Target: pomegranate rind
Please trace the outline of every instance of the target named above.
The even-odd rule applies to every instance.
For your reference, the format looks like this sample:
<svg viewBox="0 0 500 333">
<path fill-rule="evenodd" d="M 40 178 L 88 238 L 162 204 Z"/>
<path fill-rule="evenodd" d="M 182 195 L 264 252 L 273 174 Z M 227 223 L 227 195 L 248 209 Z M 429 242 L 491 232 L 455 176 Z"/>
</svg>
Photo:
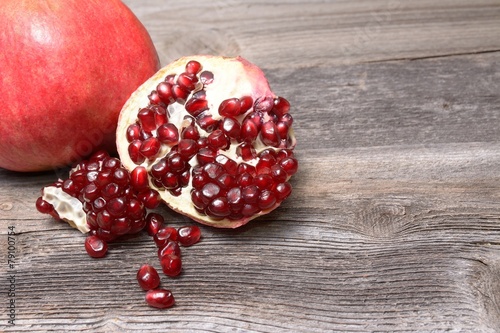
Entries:
<svg viewBox="0 0 500 333">
<path fill-rule="evenodd" d="M 116 134 L 117 140 L 116 144 L 118 153 L 124 167 L 131 171 L 139 165 L 130 159 L 128 148 L 129 144 L 126 138 L 128 126 L 136 122 L 138 110 L 149 104 L 148 95 L 169 75 L 177 75 L 184 72 L 187 62 L 194 60 L 202 64 L 203 70 L 215 73 L 216 79 L 206 89 L 206 100 L 209 101 L 208 107 L 212 112 L 212 116 L 219 116 L 217 111 L 222 101 L 234 97 L 250 96 L 254 99 L 269 97 L 273 99 L 277 97 L 272 91 L 264 74 L 260 68 L 241 57 L 226 57 L 206 55 L 196 55 L 181 58 L 164 67 L 138 88 L 130 97 L 120 112 Z M 261 211 L 251 216 L 235 220 L 224 218 L 214 218 L 198 212 L 192 204 L 190 192 L 192 188 L 191 184 L 184 188 L 179 196 L 173 195 L 167 191 L 157 188 L 149 177 L 149 186 L 159 192 L 163 202 L 173 210 L 202 224 L 220 228 L 237 228 L 260 216 L 268 214 L 279 206 L 281 201 L 269 208 Z M 146 159 L 141 165 L 148 169 L 169 152 L 171 148 L 162 144 L 158 158 L 152 161 Z M 173 123 L 180 129 L 183 117 L 186 113 L 178 112 L 177 116 L 168 120 Z M 289 144 L 288 148 L 293 149 L 296 143 L 295 135 L 290 127 L 289 132 Z M 240 157 L 236 158 L 234 149 L 230 148 L 228 152 L 222 153 L 240 163 L 244 161 Z M 255 145 L 257 153 L 269 147 L 257 138 Z M 189 161 L 192 166 L 197 162 Z M 181 108 L 185 107 L 181 104 L 177 105 Z M 252 164 L 252 160 L 244 162 Z"/>
<path fill-rule="evenodd" d="M 61 188 L 54 186 L 48 186 L 43 188 L 42 193 L 42 199 L 52 205 L 57 213 L 60 219 L 68 223 L 69 225 L 83 233 L 87 233 L 91 230 L 88 225 L 82 203 L 76 198 L 64 192 Z"/>
</svg>

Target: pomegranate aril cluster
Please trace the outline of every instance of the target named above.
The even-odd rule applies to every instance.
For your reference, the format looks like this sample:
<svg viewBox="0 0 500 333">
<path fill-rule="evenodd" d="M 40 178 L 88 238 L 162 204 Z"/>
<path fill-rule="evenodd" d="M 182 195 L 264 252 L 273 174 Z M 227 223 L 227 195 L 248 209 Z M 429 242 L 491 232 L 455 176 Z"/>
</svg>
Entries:
<svg viewBox="0 0 500 333">
<path fill-rule="evenodd" d="M 101 257 L 105 255 L 107 247 L 106 243 L 126 234 L 134 234 L 144 229 L 146 222 L 147 209 L 154 209 L 161 203 L 158 191 L 146 187 L 136 188 L 132 185 L 131 178 L 127 170 L 122 167 L 121 162 L 104 151 L 100 151 L 94 154 L 89 160 L 81 162 L 71 170 L 69 178 L 65 180 L 59 179 L 53 186 L 59 188 L 68 195 L 77 199 L 82 203 L 87 225 L 90 230 L 84 246 L 91 257 Z M 39 211 L 60 218 L 52 205 L 40 197 L 36 205 Z"/>
<path fill-rule="evenodd" d="M 254 215 L 273 208 L 284 200 L 292 192 L 288 180 L 297 170 L 298 164 L 292 151 L 293 147 L 290 136 L 293 119 L 289 113 L 290 105 L 286 99 L 282 98 L 241 96 L 225 99 L 217 107 L 210 109 L 206 91 L 218 79 L 212 72 L 204 70 L 202 64 L 196 61 L 189 61 L 182 73 L 168 75 L 149 95 L 149 105 L 138 110 L 136 122 L 130 125 L 127 130 L 128 150 L 130 158 L 157 189 L 167 191 L 174 196 L 180 196 L 184 190 L 189 191 L 193 205 L 198 212 L 213 218 L 236 220 Z M 186 115 L 179 122 L 177 112 L 181 112 Z"/>
<path fill-rule="evenodd" d="M 196 244 L 201 239 L 201 232 L 198 226 L 185 226 L 177 229 L 173 227 L 165 226 L 163 217 L 156 213 L 149 213 L 146 219 L 147 221 L 146 230 L 153 239 L 158 249 L 158 259 L 163 272 L 168 277 L 177 277 L 182 271 L 181 246 L 187 247 Z M 139 269 L 136 277 L 140 287 L 147 291 L 145 299 L 150 306 L 158 308 L 168 308 L 174 305 L 175 301 L 171 291 L 166 289 L 160 288 L 160 278 L 157 270 L 151 264 L 144 264 Z"/>
</svg>

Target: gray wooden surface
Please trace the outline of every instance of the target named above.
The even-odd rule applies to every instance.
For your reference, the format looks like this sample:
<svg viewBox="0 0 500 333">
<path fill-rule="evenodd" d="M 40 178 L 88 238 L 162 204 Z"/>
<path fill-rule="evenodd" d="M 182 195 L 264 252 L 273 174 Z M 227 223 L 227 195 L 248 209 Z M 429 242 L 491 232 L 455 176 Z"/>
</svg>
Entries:
<svg viewBox="0 0 500 333">
<path fill-rule="evenodd" d="M 112 245 L 109 255 L 103 260 L 90 260 L 83 248 L 84 235 L 35 211 L 34 204 L 40 188 L 56 179 L 55 173 L 21 174 L 0 170 L 0 331 L 14 332 L 326 332 L 500 332 L 500 0 L 409 1 L 397 0 L 276 1 L 204 0 L 190 4 L 179 1 L 131 0 L 125 1 L 149 29 L 164 64 L 184 55 L 200 53 L 241 55 L 262 67 L 276 93 L 290 99 L 295 120 L 300 168 L 292 183 L 295 191 L 280 209 L 238 230 L 218 230 L 202 226 L 203 241 L 184 251 L 184 274 L 175 280 L 162 276 L 162 284 L 174 291 L 178 305 L 164 312 L 147 307 L 135 280 L 135 272 L 145 261 L 157 265 L 154 243 L 145 235 Z M 16 326 L 7 325 L 9 278 L 7 234 L 9 225 L 16 229 Z M 174 227 L 192 223 L 163 207 L 159 210 Z"/>
</svg>

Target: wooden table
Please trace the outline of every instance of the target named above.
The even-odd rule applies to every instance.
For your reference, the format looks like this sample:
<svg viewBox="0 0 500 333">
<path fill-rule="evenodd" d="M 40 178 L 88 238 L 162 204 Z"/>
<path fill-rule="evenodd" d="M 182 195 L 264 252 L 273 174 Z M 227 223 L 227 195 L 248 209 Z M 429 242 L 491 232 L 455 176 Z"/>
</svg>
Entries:
<svg viewBox="0 0 500 333">
<path fill-rule="evenodd" d="M 173 290 L 178 304 L 165 312 L 147 307 L 135 279 L 135 271 L 145 262 L 157 264 L 154 245 L 147 235 L 114 244 L 105 260 L 90 260 L 83 248 L 84 236 L 68 226 L 40 214 L 33 207 L 41 187 L 57 179 L 55 173 L 21 174 L 0 170 L 1 331 L 18 332 L 308 332 L 500 332 L 500 2 L 496 0 L 442 0 L 274 1 L 202 0 L 188 6 L 181 1 L 129 0 L 125 1 L 149 29 L 164 64 L 184 55 L 203 53 L 244 56 L 264 69 L 275 92 L 290 99 L 295 120 L 300 170 L 292 181 L 294 193 L 278 210 L 237 230 L 220 230 L 202 226 L 203 241 L 184 251 L 184 273 L 177 279 L 162 278 L 163 285 Z M 10 276 L 14 274 L 16 326 L 8 326 Z M 9 227 L 15 227 L 15 271 L 7 266 Z M 174 227 L 189 224 L 190 220 L 161 207 L 160 211 Z"/>
</svg>

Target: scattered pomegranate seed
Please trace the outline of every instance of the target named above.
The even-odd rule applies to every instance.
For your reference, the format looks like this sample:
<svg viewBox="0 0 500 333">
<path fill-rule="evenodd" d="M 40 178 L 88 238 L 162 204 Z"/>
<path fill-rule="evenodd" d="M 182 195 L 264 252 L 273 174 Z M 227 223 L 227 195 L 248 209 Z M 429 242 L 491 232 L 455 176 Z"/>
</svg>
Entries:
<svg viewBox="0 0 500 333">
<path fill-rule="evenodd" d="M 151 306 L 156 308 L 163 309 L 172 307 L 175 303 L 175 300 L 173 296 L 171 291 L 164 289 L 153 289 L 146 292 L 145 298 L 146 302 Z"/>
<path fill-rule="evenodd" d="M 158 248 L 159 247 L 163 247 L 169 240 L 176 241 L 178 240 L 178 230 L 172 227 L 162 227 L 162 228 L 158 230 L 156 234 L 154 236 L 154 241 Z"/>
<path fill-rule="evenodd" d="M 195 225 L 191 225 L 193 226 L 188 226 L 182 227 L 178 229 L 178 240 L 181 245 L 187 247 L 191 246 L 195 244 L 200 241 L 201 235 L 201 231 L 199 227 Z"/>
<path fill-rule="evenodd" d="M 157 288 L 160 284 L 160 278 L 158 273 L 156 269 L 152 266 L 148 264 L 143 264 L 140 268 L 137 273 L 136 277 L 140 287 L 144 290 L 149 290 Z"/>
<path fill-rule="evenodd" d="M 178 276 L 181 273 L 182 269 L 182 262 L 180 257 L 172 253 L 171 254 L 163 255 L 160 260 L 160 263 L 163 271 L 167 276 L 172 277 Z"/>
<path fill-rule="evenodd" d="M 91 235 L 86 237 L 85 244 L 85 248 L 87 252 L 91 257 L 96 258 L 100 258 L 105 256 L 107 252 L 108 248 L 107 244 L 105 241 L 98 237 L 94 235 Z"/>
</svg>

